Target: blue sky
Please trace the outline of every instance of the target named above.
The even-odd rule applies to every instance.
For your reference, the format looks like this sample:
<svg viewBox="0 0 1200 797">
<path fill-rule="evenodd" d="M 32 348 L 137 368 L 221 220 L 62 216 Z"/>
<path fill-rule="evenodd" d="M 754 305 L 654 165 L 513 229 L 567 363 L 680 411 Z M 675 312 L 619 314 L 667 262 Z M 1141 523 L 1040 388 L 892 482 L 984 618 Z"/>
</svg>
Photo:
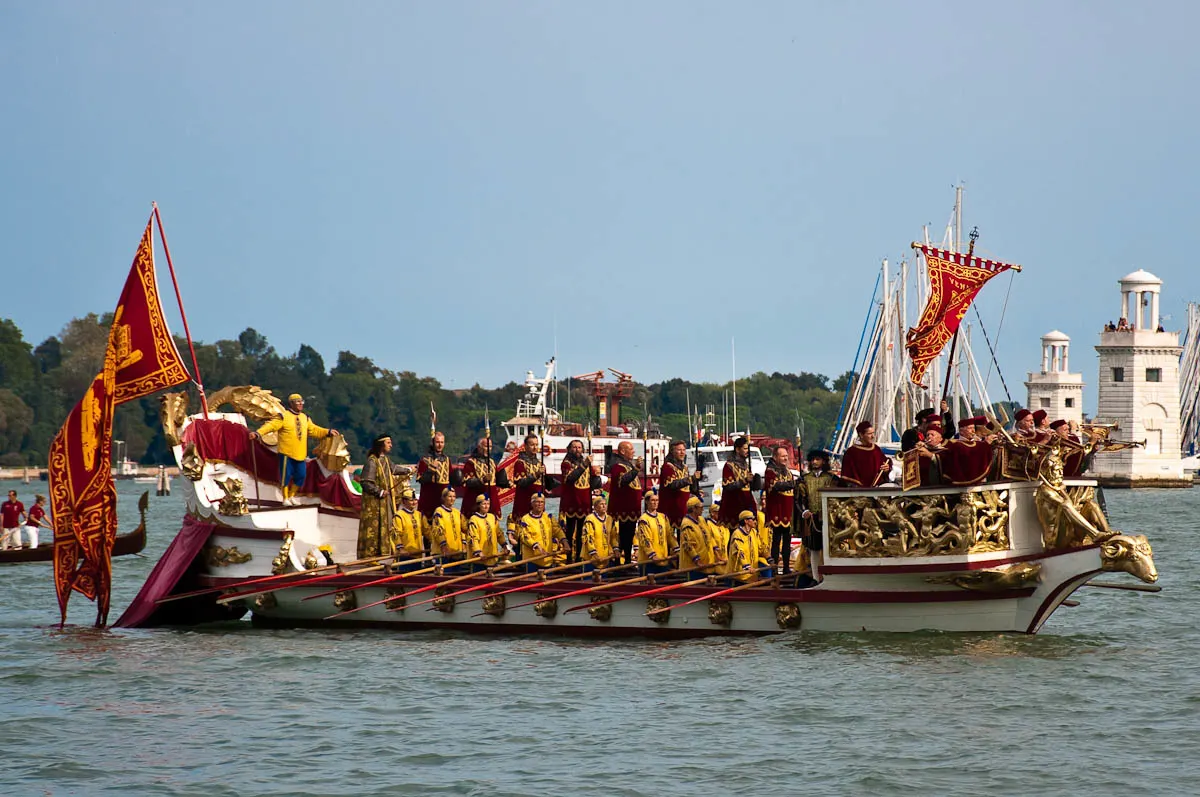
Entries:
<svg viewBox="0 0 1200 797">
<path fill-rule="evenodd" d="M 253 325 L 285 354 L 308 342 L 331 364 L 341 348 L 371 357 L 383 367 L 435 376 L 448 386 L 496 385 L 538 369 L 557 343 L 565 374 L 613 366 L 648 382 L 676 375 L 701 381 L 728 379 L 730 338 L 736 335 L 738 372 L 810 370 L 835 375 L 849 368 L 880 258 L 899 260 L 927 222 L 940 239 L 958 181 L 966 185 L 966 222 L 981 228 L 980 252 L 1027 267 L 1015 280 L 999 344 L 1000 360 L 1017 401 L 1026 372 L 1040 364 L 1039 335 L 1055 327 L 1073 337 L 1072 366 L 1094 385 L 1096 332 L 1118 309 L 1117 278 L 1142 266 L 1166 281 L 1162 310 L 1182 322 L 1186 300 L 1200 299 L 1197 252 L 1197 6 L 1185 3 L 641 3 L 41 3 L 0 5 L 0 61 L 4 112 L 0 135 L 0 255 L 4 276 L 0 315 L 13 317 L 35 344 L 78 314 L 111 310 L 151 205 L 160 202 L 195 337 L 209 342 Z M 985 288 L 979 305 L 994 336 L 1008 284 L 1004 277 Z"/>
</svg>

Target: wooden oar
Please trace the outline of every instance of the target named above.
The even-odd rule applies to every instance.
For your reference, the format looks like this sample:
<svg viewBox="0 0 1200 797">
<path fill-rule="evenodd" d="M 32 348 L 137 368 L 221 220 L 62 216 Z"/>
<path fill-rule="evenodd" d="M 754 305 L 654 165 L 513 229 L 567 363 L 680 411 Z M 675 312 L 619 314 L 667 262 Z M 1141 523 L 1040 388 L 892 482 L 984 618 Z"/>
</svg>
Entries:
<svg viewBox="0 0 1200 797">
<path fill-rule="evenodd" d="M 562 583 L 573 580 L 577 580 L 591 576 L 597 573 L 603 573 L 626 569 L 635 565 L 631 564 L 623 565 L 598 571 L 576 574 L 562 578 L 545 580 L 544 576 L 548 573 L 581 566 L 588 562 L 578 562 L 540 571 L 529 576 L 543 577 L 543 579 L 533 584 L 526 584 L 514 588 L 491 593 L 462 601 L 459 603 L 464 604 L 495 596 L 508 594 L 532 589 L 549 584 Z"/>
<path fill-rule="evenodd" d="M 491 581 L 481 585 L 476 585 L 415 603 L 391 609 L 388 611 L 399 611 L 403 609 L 409 609 L 428 604 L 443 599 L 478 590 L 485 589 L 495 584 L 511 583 L 513 581 L 528 578 L 531 574 L 524 573 L 519 575 Z M 479 573 L 473 573 L 466 577 L 440 582 L 430 586 L 437 588 L 453 583 L 465 580 L 464 578 L 477 577 Z M 533 560 L 521 560 L 496 569 L 507 569 Z M 416 594 L 417 590 L 407 595 Z M 427 591 L 423 589 L 419 591 Z"/>
<path fill-rule="evenodd" d="M 547 599 L 557 600 L 557 599 L 592 593 L 613 587 L 636 583 L 647 580 L 648 576 L 640 576 L 632 578 L 598 585 L 553 596 Z M 512 609 L 519 608 L 541 602 L 541 598 L 537 600 L 529 601 L 507 608 Z M 487 613 L 481 613 L 471 616 L 479 616 Z"/>
<path fill-rule="evenodd" d="M 233 588 L 241 588 L 288 579 L 303 580 L 303 577 L 312 576 L 330 571 L 339 568 L 356 566 L 394 557 L 374 557 L 357 561 L 324 566 L 308 570 L 273 575 L 269 576 L 252 578 L 230 584 L 182 593 L 170 596 L 157 600 L 155 604 L 160 604 L 208 594 L 221 592 Z"/>
<path fill-rule="evenodd" d="M 448 584 L 458 583 L 468 579 L 478 577 L 479 573 L 470 573 L 434 583 L 405 593 L 405 597 L 411 596 L 439 588 Z M 331 619 L 384 604 L 394 600 L 399 596 L 390 596 L 382 600 L 344 611 L 328 616 L 323 619 Z M 448 563 L 446 567 L 473 563 L 481 561 L 484 557 L 476 557 L 471 559 Z M 421 571 L 403 574 L 380 580 L 373 583 L 381 583 L 385 581 L 395 581 L 405 576 L 415 575 Z M 518 563 L 498 565 L 496 569 L 506 569 Z M 326 595 L 335 593 L 325 593 Z"/>
<path fill-rule="evenodd" d="M 645 616 L 649 616 L 674 609 L 680 608 L 700 602 L 713 599 L 721 596 L 769 583 L 775 580 L 775 577 L 751 581 L 745 584 L 722 590 L 675 605 L 647 611 Z"/>
<path fill-rule="evenodd" d="M 624 596 L 620 596 L 587 604 L 583 604 L 564 610 L 564 614 L 597 606 L 601 606 L 640 597 L 645 597 L 707 582 L 710 576 L 678 583 L 666 585 Z M 687 571 L 677 571 L 680 573 L 692 571 L 701 568 L 692 568 Z M 664 573 L 659 575 L 668 575 Z"/>
<path fill-rule="evenodd" d="M 470 559 L 439 563 L 439 564 L 417 570 L 394 574 L 358 585 L 331 590 L 302 598 L 302 602 L 328 596 L 343 592 L 348 592 L 392 582 L 418 575 L 422 575 L 460 565 L 475 563 L 481 561 L 483 557 L 476 557 Z M 438 555 L 415 561 L 423 561 L 430 559 L 442 558 Z"/>
<path fill-rule="evenodd" d="M 388 564 L 376 564 L 368 567 L 325 574 L 312 578 L 272 585 L 263 589 L 256 589 L 224 595 L 217 599 L 217 603 L 224 604 L 247 597 L 251 597 L 261 594 L 267 594 L 298 586 L 309 586 L 316 583 L 322 583 L 334 579 L 377 571 L 386 568 Z"/>
</svg>

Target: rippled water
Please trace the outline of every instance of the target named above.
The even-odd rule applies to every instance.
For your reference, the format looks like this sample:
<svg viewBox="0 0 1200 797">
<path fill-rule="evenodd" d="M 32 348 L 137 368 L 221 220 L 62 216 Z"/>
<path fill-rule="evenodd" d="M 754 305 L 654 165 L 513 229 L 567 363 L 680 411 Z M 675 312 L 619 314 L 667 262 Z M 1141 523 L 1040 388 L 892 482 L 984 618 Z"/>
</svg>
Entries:
<svg viewBox="0 0 1200 797">
<path fill-rule="evenodd" d="M 76 596 L 70 617 L 78 625 L 59 631 L 49 563 L 0 567 L 0 795 L 643 795 L 772 794 L 927 795 L 943 794 L 1118 795 L 1196 794 L 1200 767 L 1200 642 L 1196 536 L 1200 491 L 1108 492 L 1113 526 L 1150 535 L 1164 590 L 1156 595 L 1085 588 L 1075 595 L 1083 605 L 1059 610 L 1039 636 L 809 634 L 667 643 L 459 637 L 434 633 L 268 631 L 240 623 L 209 630 L 94 631 L 92 605 Z M 114 618 L 128 603 L 178 525 L 179 500 L 151 498 L 149 557 L 115 560 Z M 120 511 L 127 530 L 136 517 L 134 485 L 122 485 Z M 17 484 L 27 504 L 32 491 Z"/>
</svg>

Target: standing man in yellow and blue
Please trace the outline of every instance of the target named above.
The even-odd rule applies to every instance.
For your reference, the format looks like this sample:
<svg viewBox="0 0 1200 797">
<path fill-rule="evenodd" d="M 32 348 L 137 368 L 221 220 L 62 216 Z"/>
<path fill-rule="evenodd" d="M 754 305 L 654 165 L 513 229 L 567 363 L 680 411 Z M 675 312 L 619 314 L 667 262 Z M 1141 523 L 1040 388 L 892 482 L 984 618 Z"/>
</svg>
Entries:
<svg viewBox="0 0 1200 797">
<path fill-rule="evenodd" d="M 283 417 L 266 422 L 257 431 L 250 434 L 252 440 L 264 434 L 278 432 L 277 450 L 280 457 L 282 474 L 280 483 L 284 505 L 295 505 L 294 497 L 305 482 L 309 437 L 319 440 L 337 432 L 333 429 L 327 429 L 316 424 L 303 412 L 304 400 L 300 394 L 294 393 L 288 397 L 290 410 L 284 410 Z"/>
</svg>

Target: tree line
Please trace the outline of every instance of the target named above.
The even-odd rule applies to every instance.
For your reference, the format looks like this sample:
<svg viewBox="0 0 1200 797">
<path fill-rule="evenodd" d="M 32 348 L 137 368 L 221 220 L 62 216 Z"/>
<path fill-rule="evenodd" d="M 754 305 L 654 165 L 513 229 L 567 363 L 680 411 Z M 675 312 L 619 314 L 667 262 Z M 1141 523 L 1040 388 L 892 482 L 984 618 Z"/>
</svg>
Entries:
<svg viewBox="0 0 1200 797">
<path fill-rule="evenodd" d="M 510 418 L 526 388 L 515 381 L 496 388 L 445 389 L 435 378 L 380 367 L 368 358 L 341 350 L 331 368 L 314 348 L 304 343 L 292 354 L 280 354 L 260 332 L 248 327 L 234 338 L 195 344 L 196 356 L 208 393 L 227 385 L 260 385 L 282 399 L 293 392 L 306 396 L 306 410 L 318 424 L 335 427 L 345 435 L 355 461 L 360 462 L 373 437 L 384 432 L 393 435 L 395 460 L 414 462 L 428 445 L 430 401 L 437 409 L 439 430 L 445 433 L 449 453 L 465 453 L 483 432 L 485 408 L 489 411 L 493 435 L 504 441 L 499 423 Z M 0 466 L 45 465 L 50 442 L 71 408 L 78 402 L 102 365 L 112 314 L 91 314 L 68 321 L 60 333 L 32 346 L 12 320 L 0 319 Z M 789 439 L 802 427 L 806 444 L 825 444 L 831 438 L 850 373 L 833 380 L 817 373 L 758 373 L 738 380 L 738 425 L 756 432 Z M 622 419 L 640 421 L 647 412 L 666 435 L 688 439 L 689 406 L 715 407 L 720 425 L 732 384 L 697 383 L 674 378 L 655 384 L 637 384 L 622 406 Z M 157 395 L 118 406 L 114 420 L 114 438 L 124 440 L 126 456 L 145 465 L 174 462 L 159 423 Z M 567 419 L 584 423 L 597 419 L 590 383 L 559 382 L 556 403 Z M 198 393 L 189 385 L 191 411 L 199 411 Z M 181 352 L 186 350 L 186 342 L 176 339 Z"/>
</svg>

